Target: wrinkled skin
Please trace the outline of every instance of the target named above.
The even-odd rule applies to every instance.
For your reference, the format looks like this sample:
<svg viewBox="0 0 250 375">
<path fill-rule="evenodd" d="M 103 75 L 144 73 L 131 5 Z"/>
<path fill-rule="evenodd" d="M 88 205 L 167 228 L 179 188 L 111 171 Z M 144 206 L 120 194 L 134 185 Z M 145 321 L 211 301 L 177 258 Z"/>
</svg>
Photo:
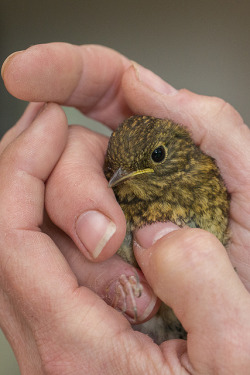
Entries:
<svg viewBox="0 0 250 375">
<path fill-rule="evenodd" d="M 0 324 L 16 355 L 22 374 L 101 374 L 126 374 L 248 374 L 250 363 L 249 355 L 250 345 L 250 266 L 249 262 L 250 224 L 250 133 L 237 112 L 221 99 L 200 96 L 185 90 L 176 90 L 149 71 L 131 62 L 116 52 L 99 46 L 73 46 L 61 43 L 30 47 L 27 51 L 14 55 L 6 62 L 2 73 L 7 90 L 16 97 L 32 102 L 20 120 L 3 138 L 0 145 L 0 205 L 1 209 L 0 276 Z M 125 235 L 125 219 L 102 172 L 107 138 L 76 126 L 68 128 L 65 116 L 58 104 L 70 105 L 114 129 L 124 118 L 135 113 L 170 118 L 189 127 L 195 142 L 207 153 L 216 159 L 231 196 L 230 225 L 232 240 L 227 253 L 218 240 L 210 234 L 198 229 L 182 229 L 170 232 L 164 223 L 145 227 L 135 233 L 134 249 L 137 261 L 146 278 L 139 276 L 145 286 L 143 295 L 138 300 L 138 316 L 148 319 L 155 313 L 159 304 L 155 295 L 172 307 L 188 333 L 187 341 L 169 341 L 157 346 L 147 336 L 133 331 L 125 318 L 102 300 L 112 301 L 120 274 L 133 275 L 135 270 L 114 255 Z M 96 252 L 96 241 L 103 237 L 104 231 L 106 236 Z M 38 114 L 43 102 L 56 102 L 47 106 Z M 45 204 L 49 219 L 43 216 Z M 93 219 L 98 218 L 99 226 L 93 225 Z M 80 215 L 91 210 L 90 215 Z M 96 211 L 105 215 L 104 220 Z"/>
</svg>

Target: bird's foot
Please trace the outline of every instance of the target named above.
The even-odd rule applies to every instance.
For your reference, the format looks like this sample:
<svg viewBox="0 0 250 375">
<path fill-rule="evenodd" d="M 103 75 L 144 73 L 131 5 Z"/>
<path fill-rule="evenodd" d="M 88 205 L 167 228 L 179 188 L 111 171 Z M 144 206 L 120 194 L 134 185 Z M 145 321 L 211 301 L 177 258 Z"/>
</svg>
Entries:
<svg viewBox="0 0 250 375">
<path fill-rule="evenodd" d="M 138 315 L 137 310 L 136 298 L 140 297 L 142 293 L 143 287 L 141 284 L 137 272 L 135 275 L 127 276 L 123 274 L 120 276 L 116 286 L 115 295 L 113 300 L 112 305 L 115 309 L 119 309 L 123 313 L 130 317 L 129 322 L 133 323 L 137 322 Z"/>
</svg>

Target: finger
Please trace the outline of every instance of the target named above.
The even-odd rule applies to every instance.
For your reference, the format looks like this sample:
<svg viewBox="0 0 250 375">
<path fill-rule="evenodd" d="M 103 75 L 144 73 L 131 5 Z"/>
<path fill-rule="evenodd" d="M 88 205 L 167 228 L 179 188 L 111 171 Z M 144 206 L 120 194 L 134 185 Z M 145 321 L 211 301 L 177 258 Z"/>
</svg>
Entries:
<svg viewBox="0 0 250 375">
<path fill-rule="evenodd" d="M 1 216 L 0 221 L 1 233 L 7 234 L 1 237 L 0 248 L 1 279 L 3 288 L 8 287 L 7 294 L 12 296 L 14 301 L 22 301 L 26 306 L 24 311 L 29 311 L 32 315 L 32 309 L 44 302 L 40 300 L 41 296 L 45 297 L 46 293 L 55 297 L 58 283 L 56 275 L 61 279 L 63 285 L 65 285 L 65 275 L 68 271 L 68 266 L 51 240 L 45 235 L 41 233 L 39 228 L 42 223 L 44 207 L 44 183 L 60 156 L 65 145 L 67 134 L 67 122 L 63 111 L 57 105 L 49 104 L 33 122 L 31 126 L 27 129 L 5 149 L 1 156 L 0 165 L 1 182 L 0 191 Z M 31 296 L 35 297 L 32 306 L 28 303 Z M 75 287 L 76 283 L 72 274 L 71 281 Z M 35 296 L 33 292 L 34 287 L 37 291 Z"/>
<path fill-rule="evenodd" d="M 16 228 L 30 222 L 34 225 L 35 221 L 31 222 L 30 210 L 32 201 L 26 206 L 28 195 L 25 189 L 30 185 L 24 184 L 27 173 L 27 179 L 36 182 L 34 178 L 45 181 L 59 158 L 66 141 L 66 134 L 65 127 L 63 132 L 58 132 L 58 141 L 55 135 L 58 130 L 60 122 L 65 126 L 66 120 L 64 113 L 57 105 L 49 105 L 45 106 L 39 117 L 35 119 L 31 127 L 13 142 L 9 146 L 1 156 L 1 173 L 7 177 L 1 182 L 1 193 L 2 201 L 1 208 L 6 210 L 4 217 L 4 223 L 7 217 L 11 218 L 11 225 Z M 10 206 L 4 201 L 5 194 L 18 202 L 21 206 L 22 218 L 15 215 L 16 205 Z M 36 226 L 40 225 L 38 218 L 41 214 L 43 206 L 42 201 L 37 210 L 33 214 L 36 221 Z M 46 152 L 51 147 L 51 158 L 48 158 L 47 154 L 40 154 L 41 144 L 46 148 Z M 40 124 L 43 120 L 47 127 L 44 131 Z M 40 137 L 35 138 L 36 131 L 41 133 Z M 30 187 L 32 193 L 33 186 L 37 187 L 35 183 Z M 40 203 L 40 196 L 37 194 L 39 201 Z M 55 119 L 55 126 L 52 125 Z M 37 122 L 41 127 L 36 126 Z"/>
<path fill-rule="evenodd" d="M 0 241 L 0 280 L 2 293 L 11 306 L 13 315 L 25 332 L 24 336 L 19 337 L 23 330 L 16 332 L 20 339 L 28 342 L 28 348 L 33 343 L 32 353 L 36 358 L 39 367 L 49 372 L 61 367 L 65 369 L 65 359 L 70 368 L 76 363 L 77 373 L 86 367 L 84 362 L 94 363 L 96 353 L 100 351 L 100 343 L 105 335 L 108 347 L 104 357 L 106 362 L 108 353 L 111 353 L 118 335 L 123 333 L 123 341 L 129 335 L 132 340 L 129 350 L 136 349 L 139 343 L 125 319 L 121 317 L 92 292 L 88 288 L 78 287 L 77 281 L 64 258 L 52 240 L 39 229 L 43 221 L 44 201 L 44 182 L 48 177 L 63 151 L 67 137 L 67 122 L 63 111 L 56 104 L 49 104 L 26 130 L 5 149 L 0 159 L 0 172 L 1 176 L 0 197 L 1 214 L 0 221 L 1 236 Z M 30 358 L 30 351 L 27 355 L 26 347 L 20 351 L 20 341 L 9 337 L 19 362 L 25 366 L 25 360 Z M 7 332 L 16 333 L 5 325 L 11 325 L 8 316 L 1 323 Z M 25 368 L 33 369 L 33 360 Z M 94 353 L 88 350 L 89 346 L 93 349 Z M 122 353 L 122 344 L 118 352 Z M 90 365 L 91 369 L 97 367 Z M 101 356 L 100 362 L 104 363 Z"/>
<path fill-rule="evenodd" d="M 97 323 L 101 331 L 110 326 L 110 335 L 116 335 L 121 331 L 129 328 L 126 320 L 117 316 L 117 312 L 109 307 L 88 288 L 80 288 L 74 275 L 64 257 L 51 239 L 39 229 L 43 222 L 45 182 L 63 152 L 68 134 L 67 122 L 64 112 L 56 104 L 49 104 L 25 131 L 6 148 L 0 157 L 0 172 L 1 176 L 0 197 L 1 214 L 0 219 L 0 228 L 3 235 L 0 239 L 0 281 L 1 289 L 15 316 L 14 320 L 18 321 L 17 327 L 24 327 L 25 334 L 21 338 L 29 343 L 33 342 L 34 352 L 45 365 L 50 365 L 50 354 L 54 358 L 59 352 L 66 353 L 65 348 L 76 347 L 74 340 L 74 334 L 80 330 L 91 337 L 91 333 L 94 329 L 93 322 Z M 22 353 L 27 354 L 20 349 L 13 338 L 9 337 L 18 360 L 23 363 Z M 9 329 L 10 322 L 8 316 L 0 322 L 5 331 L 13 333 L 13 329 Z M 72 332 L 65 335 L 65 326 Z"/>
<path fill-rule="evenodd" d="M 105 151 L 107 144 L 107 138 L 89 130 L 84 128 L 75 126 L 70 128 L 68 142 L 63 154 L 55 169 L 48 180 L 46 188 L 46 205 L 47 211 L 50 217 L 55 224 L 71 237 L 77 246 L 88 259 L 101 261 L 106 259 L 115 253 L 120 246 L 124 238 L 126 229 L 125 217 L 115 198 L 113 191 L 108 187 L 108 183 L 103 172 L 103 167 Z"/>
<path fill-rule="evenodd" d="M 1 140 L 0 147 L 0 155 L 6 147 L 25 130 L 33 121 L 42 107 L 44 103 L 30 103 L 21 117 L 18 121 L 15 126 L 14 126 L 6 133 L 5 134 Z"/>
<path fill-rule="evenodd" d="M 33 46 L 26 50 L 11 55 L 5 62 L 2 69 L 2 76 L 7 89 L 11 94 L 22 100 L 33 101 L 55 102 L 63 104 L 77 107 L 84 113 L 114 128 L 121 121 L 131 113 L 124 99 L 120 84 L 123 73 L 131 64 L 129 60 L 117 52 L 105 47 L 91 45 L 81 46 L 76 46 L 64 43 L 52 43 L 41 45 Z"/>
<path fill-rule="evenodd" d="M 156 294 L 167 304 L 171 306 L 188 333 L 187 350 L 188 360 L 194 370 L 198 373 L 208 373 L 212 363 L 215 368 L 230 367 L 231 361 L 242 362 L 242 370 L 247 362 L 248 343 L 250 339 L 250 325 L 248 315 L 250 304 L 249 296 L 231 265 L 225 250 L 218 240 L 210 234 L 198 229 L 184 229 L 176 230 L 169 232 L 168 223 L 164 229 L 162 225 L 155 224 L 137 231 L 135 249 L 138 262 Z M 243 325 L 247 332 L 246 337 L 241 341 Z M 223 344 L 230 342 L 229 346 Z M 169 234 L 164 236 L 164 231 Z M 241 373 L 236 371 L 232 373 Z"/>
<path fill-rule="evenodd" d="M 64 233 L 59 231 L 57 227 L 52 224 L 49 220 L 46 220 L 43 229 L 53 240 L 60 249 L 77 278 L 79 285 L 86 286 L 101 297 L 107 303 L 119 311 L 123 313 L 132 324 L 142 322 L 151 318 L 159 308 L 160 302 L 155 295 L 141 272 L 122 260 L 119 256 L 114 256 L 104 262 L 96 263 L 87 260 L 79 251 L 79 250 L 70 238 Z M 135 294 L 131 296 L 129 288 L 129 280 L 135 280 L 137 276 L 142 288 L 140 295 Z M 125 286 L 123 282 L 125 276 L 128 282 Z"/>
</svg>

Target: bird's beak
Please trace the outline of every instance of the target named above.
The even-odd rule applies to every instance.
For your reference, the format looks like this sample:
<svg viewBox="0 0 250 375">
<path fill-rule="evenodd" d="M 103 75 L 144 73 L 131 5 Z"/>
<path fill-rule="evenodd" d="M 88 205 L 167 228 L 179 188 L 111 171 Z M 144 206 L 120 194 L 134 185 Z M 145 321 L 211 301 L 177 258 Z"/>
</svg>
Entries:
<svg viewBox="0 0 250 375">
<path fill-rule="evenodd" d="M 109 182 L 108 186 L 112 188 L 121 182 L 130 178 L 132 178 L 135 176 L 146 173 L 153 173 L 154 171 L 154 170 L 150 168 L 146 168 L 142 170 L 137 170 L 132 172 L 128 172 L 124 170 L 120 167 L 113 175 L 109 181 Z"/>
</svg>

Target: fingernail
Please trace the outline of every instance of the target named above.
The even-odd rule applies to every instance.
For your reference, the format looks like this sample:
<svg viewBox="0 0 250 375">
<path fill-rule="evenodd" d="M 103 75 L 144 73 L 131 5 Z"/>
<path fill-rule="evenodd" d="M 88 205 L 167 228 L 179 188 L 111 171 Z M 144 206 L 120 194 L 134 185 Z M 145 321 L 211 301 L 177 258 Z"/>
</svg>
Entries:
<svg viewBox="0 0 250 375">
<path fill-rule="evenodd" d="M 151 71 L 136 63 L 137 62 L 132 62 L 132 66 L 133 66 L 136 73 L 136 75 L 139 81 L 143 83 L 151 89 L 161 94 L 170 95 L 174 95 L 178 93 L 178 90 L 177 90 L 158 76 Z"/>
<path fill-rule="evenodd" d="M 148 318 L 156 308 L 156 305 L 159 305 L 159 301 L 157 297 L 153 292 L 149 285 L 146 283 L 142 283 L 143 290 L 139 299 L 137 298 L 136 308 L 137 312 L 135 320 L 134 307 L 128 304 L 127 307 L 126 311 L 124 313 L 129 321 L 133 324 L 138 324 L 148 319 Z M 122 308 L 122 305 L 119 307 Z"/>
<path fill-rule="evenodd" d="M 92 258 L 96 259 L 101 253 L 103 249 L 108 242 L 116 231 L 116 226 L 111 220 L 101 213 L 95 210 L 86 212 L 79 216 L 76 222 L 76 232 L 78 237 Z"/>
<path fill-rule="evenodd" d="M 157 297 L 147 283 L 142 283 L 143 287 L 143 292 L 141 296 L 141 312 L 140 314 L 140 309 L 138 309 L 138 322 L 142 322 L 145 320 L 152 314 L 153 310 L 155 310 L 157 303 L 159 306 L 159 301 Z M 143 308 L 143 301 L 145 305 L 144 310 Z"/>
<path fill-rule="evenodd" d="M 11 60 L 17 55 L 23 52 L 24 51 L 17 51 L 13 53 L 6 58 L 2 66 L 1 71 L 1 75 L 3 79 L 4 77 L 4 72 L 7 65 L 8 63 L 9 65 L 10 60 Z"/>
<path fill-rule="evenodd" d="M 159 301 L 146 281 L 141 280 L 133 275 L 129 276 L 124 274 L 122 274 L 117 281 L 116 281 L 109 286 L 105 299 L 109 304 L 119 311 L 121 311 L 132 324 L 137 324 L 147 319 L 159 306 Z M 136 293 L 137 289 L 139 289 L 139 293 Z"/>
<path fill-rule="evenodd" d="M 134 236 L 134 240 L 137 246 L 138 245 L 142 248 L 146 249 L 152 246 L 161 238 L 166 235 L 173 235 L 175 231 L 180 229 L 180 227 L 175 224 L 171 222 L 167 222 L 163 223 L 159 222 L 160 223 L 156 223 L 149 225 L 148 225 L 135 231 Z"/>
</svg>

